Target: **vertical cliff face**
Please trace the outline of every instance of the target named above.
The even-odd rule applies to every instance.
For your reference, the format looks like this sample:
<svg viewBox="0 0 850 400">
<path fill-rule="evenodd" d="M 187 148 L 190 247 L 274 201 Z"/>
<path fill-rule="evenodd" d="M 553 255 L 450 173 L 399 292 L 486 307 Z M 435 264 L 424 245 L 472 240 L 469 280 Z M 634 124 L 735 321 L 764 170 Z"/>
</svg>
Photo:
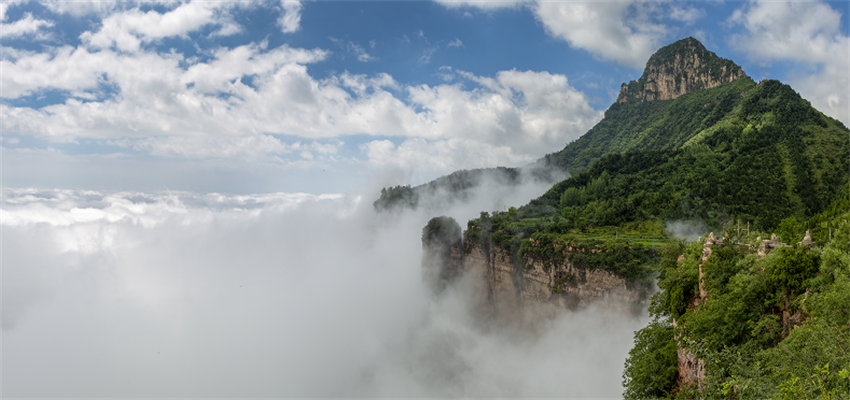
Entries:
<svg viewBox="0 0 850 400">
<path fill-rule="evenodd" d="M 469 241 L 464 244 L 464 249 L 460 263 L 464 271 L 473 271 L 485 277 L 488 287 L 488 294 L 497 314 L 508 316 L 515 315 L 528 308 L 544 309 L 548 307 L 553 312 L 558 309 L 577 309 L 593 305 L 628 313 L 636 313 L 643 309 L 649 296 L 649 287 L 642 285 L 630 285 L 624 278 L 602 268 L 578 268 L 565 259 L 561 263 L 555 264 L 527 257 L 522 260 L 514 260 L 509 251 L 494 245 L 486 246 L 474 241 Z"/>
<path fill-rule="evenodd" d="M 730 60 L 721 58 L 714 53 L 706 49 L 700 42 L 693 38 L 686 38 L 659 49 L 649 60 L 642 75 L 638 81 L 632 81 L 628 84 L 622 84 L 621 89 L 617 102 L 665 100 L 674 99 L 685 94 L 704 89 L 712 88 L 747 76 L 740 67 Z"/>
</svg>

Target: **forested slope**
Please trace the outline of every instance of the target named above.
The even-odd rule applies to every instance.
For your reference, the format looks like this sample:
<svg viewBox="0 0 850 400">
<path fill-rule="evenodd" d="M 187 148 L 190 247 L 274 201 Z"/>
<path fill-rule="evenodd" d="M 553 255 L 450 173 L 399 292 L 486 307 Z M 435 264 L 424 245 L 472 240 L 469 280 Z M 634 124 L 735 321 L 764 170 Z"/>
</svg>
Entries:
<svg viewBox="0 0 850 400">
<path fill-rule="evenodd" d="M 520 269 L 526 252 L 538 252 L 535 257 L 559 258 L 556 249 L 565 244 L 593 249 L 588 253 L 605 255 L 592 263 L 638 283 L 657 275 L 660 290 L 652 299 L 650 325 L 638 332 L 624 375 L 627 398 L 677 397 L 682 398 L 849 398 L 850 388 L 850 294 L 850 129 L 819 112 L 789 86 L 771 79 L 755 84 L 748 77 L 667 100 L 629 101 L 612 105 L 602 122 L 548 160 L 573 171 L 575 175 L 554 185 L 546 194 L 524 206 L 504 212 L 486 213 L 468 223 L 466 238 L 507 249 Z M 718 233 L 718 241 L 680 242 L 669 236 L 664 225 L 676 221 L 694 221 Z M 806 230 L 811 232 L 811 242 L 802 242 Z M 774 232 L 780 234 L 775 242 L 768 240 Z"/>
</svg>

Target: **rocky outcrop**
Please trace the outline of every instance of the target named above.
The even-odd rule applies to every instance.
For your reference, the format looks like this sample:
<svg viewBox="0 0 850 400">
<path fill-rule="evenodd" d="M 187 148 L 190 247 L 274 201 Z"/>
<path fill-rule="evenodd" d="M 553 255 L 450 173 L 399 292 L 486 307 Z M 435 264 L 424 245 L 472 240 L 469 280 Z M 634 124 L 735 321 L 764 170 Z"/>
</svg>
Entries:
<svg viewBox="0 0 850 400">
<path fill-rule="evenodd" d="M 514 260 L 509 251 L 493 245 L 484 246 L 476 242 L 468 241 L 464 246 L 462 263 L 464 271 L 475 271 L 486 277 L 490 299 L 496 310 L 497 314 L 509 316 L 531 307 L 542 309 L 548 308 L 553 311 L 560 309 L 579 309 L 591 305 L 621 311 L 625 313 L 635 313 L 645 308 L 649 297 L 649 286 L 629 285 L 625 278 L 601 268 L 580 268 L 573 265 L 567 260 L 555 265 L 527 257 L 522 260 Z"/>
<path fill-rule="evenodd" d="M 689 37 L 659 49 L 649 60 L 642 75 L 638 81 L 632 81 L 628 84 L 622 83 L 617 102 L 667 100 L 676 98 L 685 94 L 704 89 L 712 88 L 747 76 L 740 67 L 730 60 L 721 58 L 714 53 L 709 51 L 697 40 Z"/>
<path fill-rule="evenodd" d="M 698 390 L 702 390 L 704 379 L 705 381 L 705 361 L 698 358 L 685 347 L 680 345 L 677 348 L 678 370 L 677 384 L 680 390 L 687 387 L 696 386 Z"/>
<path fill-rule="evenodd" d="M 677 335 L 675 338 L 677 342 L 678 373 L 677 382 L 679 390 L 689 387 L 696 387 L 701 391 L 704 385 L 706 369 L 705 362 L 690 351 L 685 339 Z M 703 265 L 713 253 L 712 246 L 719 246 L 732 245 L 728 239 L 716 238 L 712 231 L 703 242 L 704 249 L 699 268 L 698 294 L 691 301 L 691 307 L 695 307 L 701 303 L 709 300 L 708 294 L 704 277 Z M 782 328 L 782 336 L 786 338 L 790 331 L 801 324 L 805 317 L 802 308 L 796 310 L 790 305 L 787 294 L 782 297 L 782 302 L 779 308 L 779 315 Z M 757 238 L 758 245 L 757 256 L 760 260 L 776 248 L 785 247 L 792 247 L 777 240 L 776 234 L 772 234 L 770 240 L 761 240 Z M 812 241 L 810 232 L 806 231 L 804 238 L 798 245 L 813 248 L 818 245 Z M 677 320 L 673 318 L 673 326 L 677 327 Z M 680 256 L 678 263 L 683 261 L 685 256 Z M 751 252 L 753 247 L 749 247 Z"/>
<path fill-rule="evenodd" d="M 423 253 L 422 264 L 422 275 L 424 284 L 436 293 L 440 292 L 452 281 L 458 277 L 462 271 L 462 239 L 460 226 L 452 217 L 433 217 L 423 229 L 422 236 Z"/>
</svg>

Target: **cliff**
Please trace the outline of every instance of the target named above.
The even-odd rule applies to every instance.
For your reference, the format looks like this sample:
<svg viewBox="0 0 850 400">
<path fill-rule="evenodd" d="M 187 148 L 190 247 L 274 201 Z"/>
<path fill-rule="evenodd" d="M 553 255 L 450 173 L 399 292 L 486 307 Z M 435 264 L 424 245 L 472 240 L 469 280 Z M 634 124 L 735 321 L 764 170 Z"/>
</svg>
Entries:
<svg viewBox="0 0 850 400">
<path fill-rule="evenodd" d="M 630 285 L 625 278 L 601 268 L 584 268 L 575 266 L 565 258 L 561 263 L 553 264 L 526 255 L 521 261 L 521 266 L 517 266 L 509 251 L 494 245 L 486 246 L 474 241 L 466 241 L 463 246 L 462 270 L 476 272 L 486 277 L 490 299 L 499 315 L 513 315 L 524 309 L 539 306 L 549 306 L 555 309 L 580 309 L 591 305 L 620 311 L 624 313 L 638 313 L 648 301 L 649 287 L 644 285 Z"/>
<path fill-rule="evenodd" d="M 432 218 L 423 230 L 423 258 L 422 263 L 423 281 L 437 293 L 465 272 L 484 278 L 487 298 L 497 316 L 510 318 L 532 308 L 538 313 L 555 312 L 560 309 L 579 309 L 592 305 L 627 313 L 637 313 L 644 309 L 649 297 L 650 284 L 630 281 L 627 277 L 610 270 L 610 265 L 597 257 L 613 255 L 614 250 L 583 244 L 560 242 L 556 243 L 544 242 L 532 238 L 520 246 L 524 251 L 505 248 L 493 242 L 488 235 L 481 236 L 471 235 L 461 244 L 460 229 L 452 218 L 444 217 Z M 493 233 L 472 225 L 472 232 Z M 622 251 L 632 253 L 642 251 L 622 247 Z M 636 253 L 628 259 L 642 258 Z"/>
<path fill-rule="evenodd" d="M 740 67 L 730 60 L 721 58 L 714 53 L 708 50 L 697 40 L 689 37 L 659 49 L 648 61 L 642 76 L 636 81 L 632 81 L 628 84 L 623 83 L 617 101 L 619 103 L 639 101 L 670 100 L 699 90 L 713 88 L 746 76 Z"/>
</svg>

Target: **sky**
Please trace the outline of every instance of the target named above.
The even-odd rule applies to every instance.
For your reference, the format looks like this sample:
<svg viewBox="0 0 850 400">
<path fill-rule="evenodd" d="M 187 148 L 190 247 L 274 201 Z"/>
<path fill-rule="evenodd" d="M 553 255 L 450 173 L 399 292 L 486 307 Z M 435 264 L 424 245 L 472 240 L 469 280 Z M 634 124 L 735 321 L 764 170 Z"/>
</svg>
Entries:
<svg viewBox="0 0 850 400">
<path fill-rule="evenodd" d="M 755 80 L 776 79 L 789 84 L 818 109 L 846 124 L 850 121 L 850 47 L 847 2 L 796 1 L 706 2 L 635 1 L 599 2 L 543 1 L 198 1 L 86 2 L 6 0 L 0 4 L 0 103 L 3 187 L 157 191 L 176 190 L 204 193 L 351 193 L 374 181 L 377 185 L 418 184 L 459 169 L 524 165 L 561 148 L 590 129 L 615 100 L 621 83 L 638 78 L 649 56 L 660 47 L 691 35 L 722 57 L 733 59 Z"/>
</svg>

